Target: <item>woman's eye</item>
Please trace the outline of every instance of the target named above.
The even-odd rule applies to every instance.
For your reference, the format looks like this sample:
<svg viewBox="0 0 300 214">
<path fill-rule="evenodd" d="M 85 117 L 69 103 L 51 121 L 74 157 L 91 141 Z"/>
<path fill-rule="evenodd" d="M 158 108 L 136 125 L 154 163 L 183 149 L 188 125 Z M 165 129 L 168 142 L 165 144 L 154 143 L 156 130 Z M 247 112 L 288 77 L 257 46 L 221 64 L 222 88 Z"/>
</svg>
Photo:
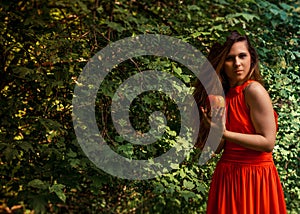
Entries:
<svg viewBox="0 0 300 214">
<path fill-rule="evenodd" d="M 248 55 L 244 54 L 242 54 L 238 56 L 242 59 L 246 57 Z"/>
<path fill-rule="evenodd" d="M 232 57 L 226 57 L 225 61 L 226 59 L 226 61 L 230 61 L 234 58 Z"/>
</svg>

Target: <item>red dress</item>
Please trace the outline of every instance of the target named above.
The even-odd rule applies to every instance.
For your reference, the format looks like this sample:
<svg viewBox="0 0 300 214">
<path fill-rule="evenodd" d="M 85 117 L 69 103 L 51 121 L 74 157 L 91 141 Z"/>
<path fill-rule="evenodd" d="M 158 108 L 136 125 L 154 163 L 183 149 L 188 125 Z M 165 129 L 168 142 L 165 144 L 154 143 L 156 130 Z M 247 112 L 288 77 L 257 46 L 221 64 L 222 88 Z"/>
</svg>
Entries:
<svg viewBox="0 0 300 214">
<path fill-rule="evenodd" d="M 273 161 L 272 152 L 261 152 L 248 149 L 231 142 L 226 141 L 224 151 L 221 158 L 216 167 L 212 180 L 208 197 L 207 214 L 286 214 L 286 208 L 283 191 L 281 185 L 278 174 Z M 243 92 L 245 88 L 251 81 L 250 80 L 241 85 L 230 89 L 226 96 L 226 108 L 227 112 L 226 125 L 227 130 L 242 133 L 255 133 L 255 129 L 251 121 L 248 107 L 246 105 Z"/>
</svg>

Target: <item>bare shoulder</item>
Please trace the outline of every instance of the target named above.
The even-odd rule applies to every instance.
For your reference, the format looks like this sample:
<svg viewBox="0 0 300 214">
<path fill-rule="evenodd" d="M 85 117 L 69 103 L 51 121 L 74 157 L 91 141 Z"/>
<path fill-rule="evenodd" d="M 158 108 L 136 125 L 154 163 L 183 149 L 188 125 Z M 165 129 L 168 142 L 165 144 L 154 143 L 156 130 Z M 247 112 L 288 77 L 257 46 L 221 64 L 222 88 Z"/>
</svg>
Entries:
<svg viewBox="0 0 300 214">
<path fill-rule="evenodd" d="M 252 96 L 258 96 L 262 93 L 264 93 L 268 94 L 268 93 L 264 87 L 263 85 L 256 81 L 254 81 L 250 83 L 245 89 L 245 94 Z"/>
<path fill-rule="evenodd" d="M 270 98 L 268 93 L 264 86 L 259 83 L 260 82 L 252 81 L 245 89 L 245 97 L 247 105 L 256 105 L 262 102 L 270 102 Z"/>
</svg>

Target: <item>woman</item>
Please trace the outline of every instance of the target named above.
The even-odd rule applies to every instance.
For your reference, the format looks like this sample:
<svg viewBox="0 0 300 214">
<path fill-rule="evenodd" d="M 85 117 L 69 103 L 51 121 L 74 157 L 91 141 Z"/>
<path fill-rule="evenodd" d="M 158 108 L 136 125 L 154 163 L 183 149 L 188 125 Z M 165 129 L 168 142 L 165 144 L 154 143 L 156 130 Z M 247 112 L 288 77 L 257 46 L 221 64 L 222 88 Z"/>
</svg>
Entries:
<svg viewBox="0 0 300 214">
<path fill-rule="evenodd" d="M 226 99 L 226 124 L 220 125 L 223 130 L 224 151 L 218 163 L 213 176 L 209 193 L 207 208 L 207 214 L 217 214 L 221 213 L 228 214 L 265 214 L 269 213 L 276 214 L 284 214 L 286 211 L 284 196 L 278 174 L 273 161 L 272 154 L 276 137 L 277 114 L 274 112 L 270 98 L 262 84 L 262 80 L 259 70 L 257 53 L 250 43 L 246 36 L 242 36 L 236 32 L 232 32 L 228 37 L 224 45 L 217 44 L 213 46 L 208 58 L 215 69 L 221 80 L 225 91 Z M 206 108 L 202 112 L 207 121 L 208 114 Z M 221 112 L 218 110 L 212 110 L 212 112 Z M 198 90 L 203 90 L 200 86 Z M 203 92 L 198 92 L 198 94 L 203 94 Z"/>
</svg>

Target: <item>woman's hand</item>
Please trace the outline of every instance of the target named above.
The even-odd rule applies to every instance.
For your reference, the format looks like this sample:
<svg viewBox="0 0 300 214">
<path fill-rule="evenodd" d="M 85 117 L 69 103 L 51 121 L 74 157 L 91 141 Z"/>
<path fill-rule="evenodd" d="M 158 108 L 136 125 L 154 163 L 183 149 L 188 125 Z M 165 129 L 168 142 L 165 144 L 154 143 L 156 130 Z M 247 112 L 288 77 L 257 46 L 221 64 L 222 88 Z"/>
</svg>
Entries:
<svg viewBox="0 0 300 214">
<path fill-rule="evenodd" d="M 210 112 L 208 112 L 207 108 L 201 107 L 200 107 L 203 117 L 204 125 L 208 128 L 210 127 L 217 130 L 221 130 L 223 134 L 224 133 L 226 129 L 225 124 L 225 108 L 223 107 L 212 107 Z M 213 118 L 213 122 L 212 120 Z"/>
<path fill-rule="evenodd" d="M 223 148 L 225 140 L 224 141 L 223 134 L 224 134 L 226 130 L 225 123 L 225 108 L 223 107 L 212 107 L 210 112 L 208 112 L 208 110 L 206 108 L 200 107 L 201 112 L 202 112 L 204 125 L 209 129 L 209 128 L 214 129 L 216 133 L 222 133 L 222 138 L 218 146 L 215 149 L 213 148 L 215 154 L 216 154 L 220 153 Z M 209 144 L 213 145 L 217 142 L 215 141 L 219 141 L 221 139 L 217 138 L 214 142 L 206 142 Z M 213 119 L 213 123 L 212 121 Z"/>
</svg>

